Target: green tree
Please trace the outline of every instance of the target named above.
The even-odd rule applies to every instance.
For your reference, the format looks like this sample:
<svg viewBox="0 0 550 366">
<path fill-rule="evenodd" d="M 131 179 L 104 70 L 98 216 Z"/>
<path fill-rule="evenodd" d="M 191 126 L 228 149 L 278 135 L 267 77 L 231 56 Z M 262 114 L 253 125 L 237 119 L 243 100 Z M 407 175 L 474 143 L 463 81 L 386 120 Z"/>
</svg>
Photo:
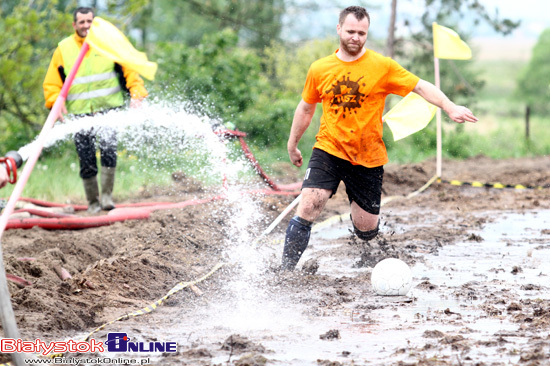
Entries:
<svg viewBox="0 0 550 366">
<path fill-rule="evenodd" d="M 203 41 L 196 47 L 191 47 L 177 43 L 160 43 L 154 57 L 159 63 L 158 83 L 164 96 L 176 98 L 182 98 L 189 103 L 189 107 L 195 112 L 228 121 L 238 119 L 240 114 L 252 105 L 260 93 L 268 87 L 267 82 L 262 73 L 261 59 L 256 53 L 249 49 L 237 46 L 238 37 L 234 31 L 229 28 L 221 32 L 205 35 Z"/>
<path fill-rule="evenodd" d="M 522 72 L 519 78 L 516 93 L 520 100 L 524 100 L 526 104 L 532 108 L 534 112 L 546 113 L 550 112 L 550 64 L 548 60 L 550 59 L 550 28 L 547 28 L 540 36 L 532 52 L 532 57 L 528 64 Z"/>
<path fill-rule="evenodd" d="M 153 42 L 182 42 L 188 45 L 198 45 L 205 34 L 216 33 L 228 28 L 232 29 L 239 37 L 240 43 L 260 50 L 273 40 L 279 39 L 282 25 L 282 18 L 285 12 L 286 0 L 265 0 L 259 1 L 237 0 L 213 0 L 207 1 L 189 0 L 185 1 L 169 0 L 132 0 L 128 1 L 108 0 L 104 11 L 114 16 L 123 18 L 125 24 L 139 31 L 138 41 L 140 45 L 149 50 Z"/>
<path fill-rule="evenodd" d="M 402 60 L 404 66 L 426 80 L 433 80 L 434 75 L 432 26 L 433 22 L 449 27 L 459 33 L 464 40 L 468 41 L 468 33 L 461 30 L 461 26 L 474 27 L 482 22 L 490 25 L 496 32 L 506 35 L 511 33 L 521 22 L 508 19 L 501 19 L 497 11 L 493 14 L 478 0 L 424 0 L 425 8 L 419 23 L 417 18 L 412 15 L 403 14 L 404 18 L 400 21 L 408 31 L 406 37 L 396 38 L 392 44 L 388 44 L 388 48 L 395 47 L 395 54 L 397 58 Z M 472 63 L 468 61 L 441 60 L 441 88 L 453 100 L 471 105 L 475 102 L 474 96 L 477 89 L 483 87 L 484 82 L 479 76 L 479 71 L 472 69 Z M 410 43 L 414 47 L 407 47 Z"/>
<path fill-rule="evenodd" d="M 274 39 L 278 39 L 281 29 L 281 19 L 285 11 L 285 0 L 267 0 L 259 1 L 237 0 L 217 0 L 210 1 L 188 0 L 187 3 L 192 14 L 202 16 L 210 23 L 214 25 L 219 29 L 231 28 L 250 46 L 256 48 L 261 49 L 268 44 Z"/>
<path fill-rule="evenodd" d="M 65 7 L 75 3 L 69 2 L 39 0 L 23 3 L 10 1 L 2 2 L 0 9 L 0 32 L 4 35 L 3 40 L 0 44 L 0 131 L 0 146 L 5 150 L 17 148 L 29 142 L 34 137 L 45 121 L 48 112 L 44 106 L 42 84 L 51 56 L 59 40 L 71 32 L 71 15 L 65 11 Z"/>
<path fill-rule="evenodd" d="M 270 77 L 273 84 L 279 93 L 284 92 L 299 97 L 302 91 L 308 70 L 311 64 L 316 60 L 332 53 L 338 46 L 338 41 L 334 36 L 329 39 L 319 39 L 303 42 L 300 47 L 289 47 L 284 43 L 278 42 L 274 42 L 264 50 L 264 60 L 266 71 Z"/>
</svg>

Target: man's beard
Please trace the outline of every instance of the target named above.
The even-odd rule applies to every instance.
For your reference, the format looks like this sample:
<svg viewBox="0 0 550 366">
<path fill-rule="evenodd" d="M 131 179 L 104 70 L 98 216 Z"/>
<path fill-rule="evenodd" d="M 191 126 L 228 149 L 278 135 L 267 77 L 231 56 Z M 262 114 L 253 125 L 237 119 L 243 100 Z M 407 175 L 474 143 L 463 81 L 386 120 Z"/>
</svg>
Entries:
<svg viewBox="0 0 550 366">
<path fill-rule="evenodd" d="M 356 56 L 360 54 L 362 51 L 364 44 L 361 45 L 357 44 L 353 44 L 351 45 L 356 47 L 352 48 L 348 47 L 349 44 L 341 41 L 340 43 L 340 47 L 348 54 L 352 56 Z"/>
</svg>

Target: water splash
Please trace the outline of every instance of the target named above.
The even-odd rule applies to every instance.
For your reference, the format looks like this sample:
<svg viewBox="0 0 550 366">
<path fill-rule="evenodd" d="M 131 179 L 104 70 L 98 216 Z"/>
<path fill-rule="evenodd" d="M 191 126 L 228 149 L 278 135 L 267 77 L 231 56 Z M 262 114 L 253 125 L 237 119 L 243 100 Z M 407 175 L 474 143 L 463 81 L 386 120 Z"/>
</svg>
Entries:
<svg viewBox="0 0 550 366">
<path fill-rule="evenodd" d="M 132 155 L 138 160 L 147 160 L 153 169 L 158 169 L 162 166 L 176 167 L 184 165 L 198 170 L 199 178 L 211 176 L 224 176 L 235 180 L 250 167 L 238 159 L 231 164 L 225 164 L 229 153 L 227 143 L 213 132 L 222 126 L 220 121 L 188 112 L 185 103 L 171 104 L 160 101 L 151 101 L 143 104 L 142 108 L 134 109 L 113 110 L 101 115 L 80 117 L 68 117 L 64 123 L 57 122 L 46 136 L 43 148 L 47 149 L 54 148 L 61 142 L 71 139 L 77 132 L 93 130 L 100 134 L 105 128 L 114 129 L 117 133 L 119 145 L 123 146 L 125 153 Z M 27 160 L 35 148 L 35 141 L 18 150 L 23 160 Z"/>
<path fill-rule="evenodd" d="M 227 217 L 223 228 L 218 228 L 226 233 L 224 244 L 224 259 L 235 268 L 235 275 L 225 288 L 231 295 L 231 306 L 227 307 L 227 303 L 215 305 L 215 316 L 230 309 L 225 315 L 231 325 L 238 328 L 243 325 L 272 327 L 272 315 L 281 308 L 270 299 L 271 294 L 266 292 L 263 277 L 265 271 L 266 253 L 256 250 L 252 244 L 257 234 L 266 225 L 259 198 L 241 192 L 250 189 L 254 175 L 250 164 L 239 149 L 238 154 L 232 151 L 232 141 L 222 138 L 214 132 L 222 126 L 220 121 L 188 112 L 185 103 L 169 104 L 159 101 L 150 101 L 138 109 L 114 110 L 101 115 L 69 119 L 64 123 L 57 123 L 48 135 L 44 145 L 45 149 L 56 147 L 58 143 L 72 138 L 77 132 L 93 129 L 100 133 L 102 129 L 109 128 L 116 130 L 119 143 L 127 153 L 133 155 L 139 160 L 147 160 L 152 169 L 160 169 L 164 166 L 185 170 L 185 167 L 192 166 L 197 179 L 216 176 L 218 189 L 227 196 L 226 204 L 221 205 L 213 215 Z M 34 147 L 30 144 L 20 149 L 19 153 L 26 159 Z M 254 314 L 255 322 L 250 322 L 250 314 Z M 224 187 L 222 181 L 228 182 Z M 271 314 L 265 310 L 271 309 Z"/>
<path fill-rule="evenodd" d="M 227 218 L 222 229 L 225 234 L 223 258 L 235 269 L 234 275 L 224 290 L 230 294 L 228 301 L 211 304 L 207 314 L 215 319 L 225 318 L 232 331 L 247 329 L 264 329 L 276 327 L 273 319 L 279 319 L 276 324 L 282 324 L 280 318 L 281 306 L 274 298 L 264 280 L 266 256 L 273 255 L 272 251 L 266 252 L 258 251 L 252 244 L 257 234 L 267 225 L 259 197 L 241 193 L 251 187 L 253 169 L 242 153 L 232 154 L 232 142 L 222 138 L 214 132 L 222 122 L 188 112 L 184 103 L 169 105 L 160 101 L 150 101 L 138 109 L 118 110 L 91 117 L 67 118 L 65 123 L 57 123 L 47 136 L 44 145 L 45 149 L 54 148 L 58 143 L 71 139 L 77 132 L 93 129 L 100 133 L 103 128 L 116 129 L 119 143 L 127 153 L 152 164 L 152 169 L 159 169 L 163 165 L 173 167 L 192 166 L 197 168 L 198 177 L 218 176 L 218 189 L 227 195 L 226 204 L 220 205 L 214 216 L 223 213 Z M 25 161 L 34 148 L 32 143 L 18 150 Z M 286 319 L 293 319 L 295 314 L 289 313 Z M 227 183 L 224 187 L 221 183 L 223 177 Z"/>
</svg>

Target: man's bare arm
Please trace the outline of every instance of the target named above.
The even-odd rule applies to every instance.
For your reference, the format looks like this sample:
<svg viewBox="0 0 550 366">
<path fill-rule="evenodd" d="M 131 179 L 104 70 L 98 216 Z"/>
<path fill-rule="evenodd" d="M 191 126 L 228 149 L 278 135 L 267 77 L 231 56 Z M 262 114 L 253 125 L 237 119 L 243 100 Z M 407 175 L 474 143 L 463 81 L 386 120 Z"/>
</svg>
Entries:
<svg viewBox="0 0 550 366">
<path fill-rule="evenodd" d="M 294 116 L 287 146 L 288 151 L 291 162 L 296 166 L 300 167 L 303 163 L 302 155 L 298 147 L 298 143 L 309 126 L 315 112 L 316 103 L 311 104 L 301 100 L 296 109 Z"/>
<path fill-rule="evenodd" d="M 445 111 L 450 118 L 457 123 L 472 122 L 477 122 L 478 120 L 472 112 L 467 108 L 463 106 L 459 106 L 454 103 L 439 89 L 434 85 L 424 80 L 420 79 L 413 91 L 423 97 L 424 99 Z"/>
</svg>

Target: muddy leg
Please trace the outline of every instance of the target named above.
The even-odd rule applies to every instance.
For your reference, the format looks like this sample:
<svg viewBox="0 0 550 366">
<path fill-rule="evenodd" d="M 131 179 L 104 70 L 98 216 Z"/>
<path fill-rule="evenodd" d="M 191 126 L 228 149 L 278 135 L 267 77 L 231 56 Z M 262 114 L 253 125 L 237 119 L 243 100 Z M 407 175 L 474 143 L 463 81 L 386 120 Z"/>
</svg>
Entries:
<svg viewBox="0 0 550 366">
<path fill-rule="evenodd" d="M 371 252 L 370 241 L 376 237 L 379 231 L 379 221 L 375 229 L 371 230 L 363 231 L 359 230 L 355 225 L 352 219 L 353 229 L 353 235 L 352 240 L 354 244 L 361 244 L 362 249 L 360 262 L 356 264 L 359 267 L 364 267 L 369 265 L 372 260 L 371 256 Z"/>
<path fill-rule="evenodd" d="M 302 198 L 297 209 L 297 215 L 292 218 L 289 223 L 286 234 L 283 252 L 282 267 L 283 270 L 293 270 L 298 262 L 301 256 L 307 247 L 309 241 L 312 225 L 323 209 L 332 192 L 331 190 L 315 188 L 302 188 Z"/>
<path fill-rule="evenodd" d="M 359 230 L 352 221 L 353 226 L 355 235 L 360 239 L 367 242 L 373 239 L 378 235 L 379 229 L 379 220 L 375 229 L 371 230 L 363 231 Z"/>
</svg>

